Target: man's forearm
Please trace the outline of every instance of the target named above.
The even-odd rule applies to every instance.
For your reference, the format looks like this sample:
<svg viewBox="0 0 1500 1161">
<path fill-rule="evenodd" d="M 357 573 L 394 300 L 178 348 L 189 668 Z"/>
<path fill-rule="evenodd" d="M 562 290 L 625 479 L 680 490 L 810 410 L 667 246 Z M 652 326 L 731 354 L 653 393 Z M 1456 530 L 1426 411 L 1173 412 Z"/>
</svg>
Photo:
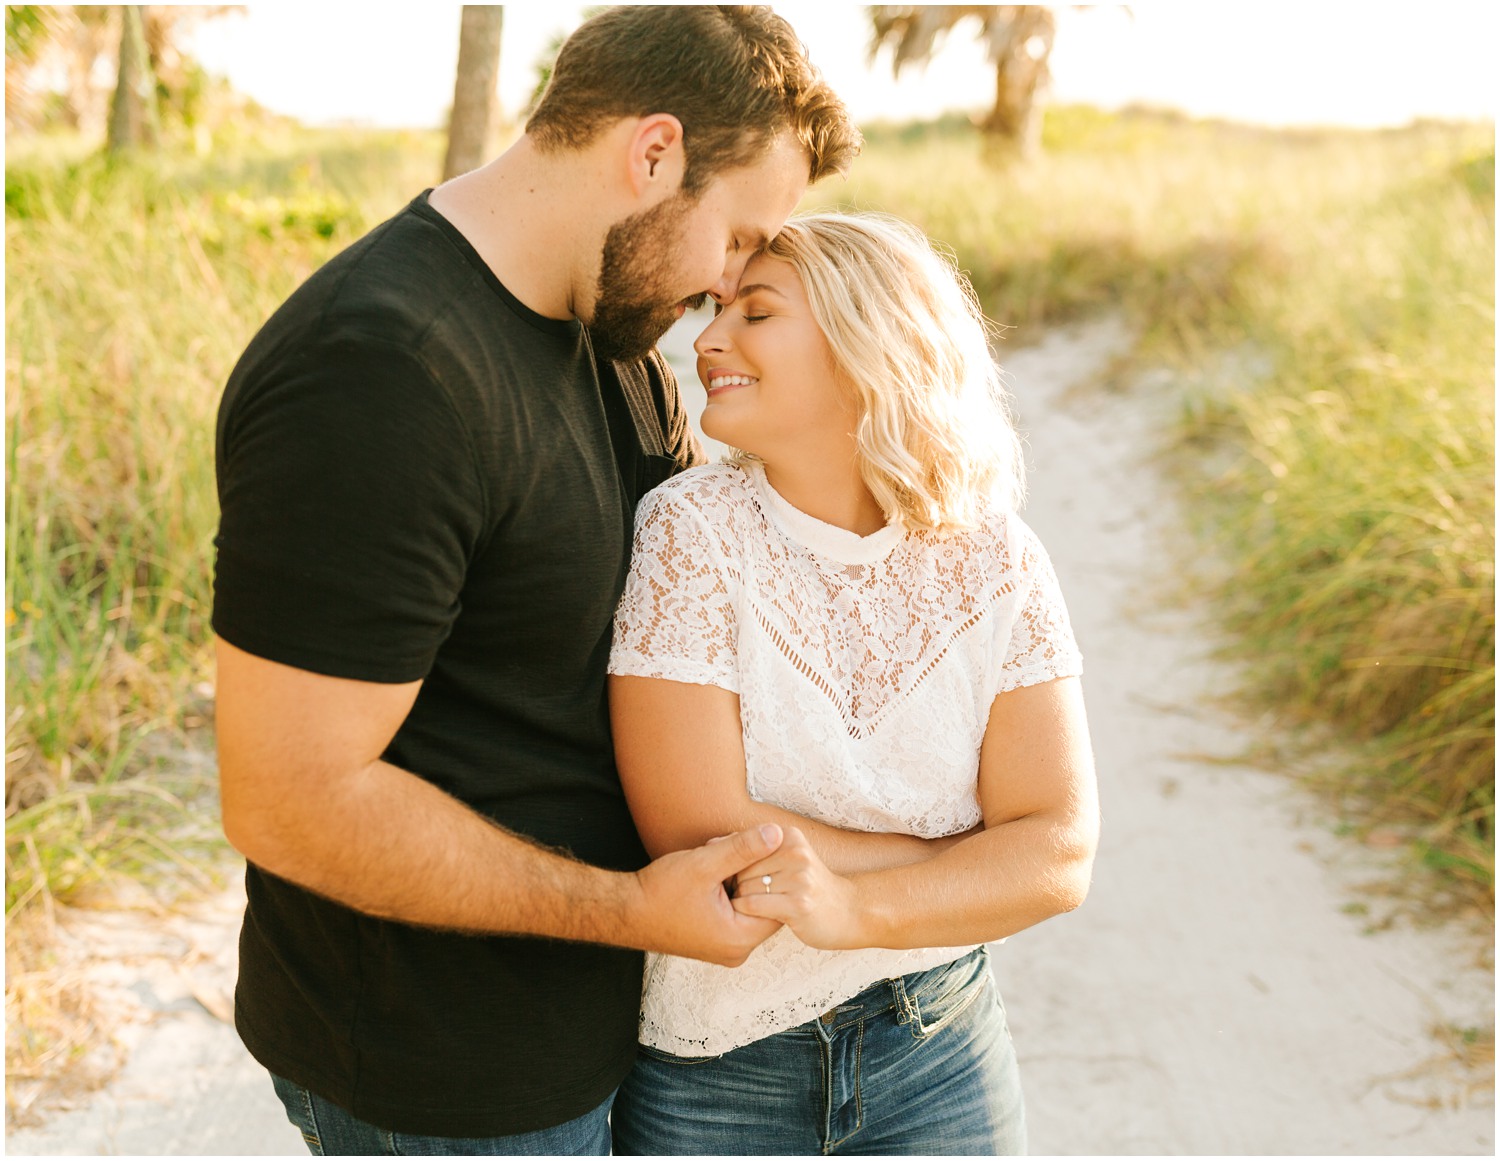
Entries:
<svg viewBox="0 0 1500 1161">
<path fill-rule="evenodd" d="M 482 934 L 531 935 L 665 952 L 735 967 L 780 924 L 741 915 L 734 909 L 722 884 L 775 849 L 782 837 L 775 827 L 754 828 L 734 834 L 729 841 L 671 854 L 634 873 L 613 872 L 587 865 L 505 830 L 427 782 L 386 763 L 376 762 L 299 799 L 297 808 L 273 811 L 258 828 L 239 810 L 225 814 L 241 821 L 225 830 L 247 858 L 271 872 L 362 912 L 417 925 Z"/>
<path fill-rule="evenodd" d="M 726 964 L 738 963 L 775 930 L 775 922 L 739 916 L 721 884 L 775 849 L 783 837 L 777 828 L 738 833 L 727 843 L 676 853 L 634 873 L 605 872 L 506 831 L 434 785 L 378 758 L 413 705 L 421 683 L 383 684 L 328 677 L 260 658 L 220 639 L 216 717 L 222 815 L 226 836 L 249 860 L 269 872 L 366 913 L 423 926 L 468 932 L 534 935 L 670 952 Z"/>
<path fill-rule="evenodd" d="M 639 947 L 639 933 L 631 930 L 640 899 L 635 877 L 589 866 L 508 831 L 426 781 L 381 760 L 298 793 L 296 803 L 281 802 L 257 818 L 240 818 L 229 830 L 231 840 L 253 864 L 361 912 L 413 924 L 474 933 L 512 933 Z"/>
</svg>

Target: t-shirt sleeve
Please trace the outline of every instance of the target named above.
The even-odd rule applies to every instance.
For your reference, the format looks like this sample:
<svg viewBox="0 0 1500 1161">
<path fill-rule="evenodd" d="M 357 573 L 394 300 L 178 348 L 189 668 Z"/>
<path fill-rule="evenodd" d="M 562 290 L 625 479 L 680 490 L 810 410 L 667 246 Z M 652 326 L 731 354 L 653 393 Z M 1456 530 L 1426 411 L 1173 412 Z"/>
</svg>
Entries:
<svg viewBox="0 0 1500 1161">
<path fill-rule="evenodd" d="M 424 678 L 458 614 L 466 569 L 482 532 L 485 501 L 469 436 L 448 397 L 414 354 L 396 345 L 363 338 L 296 351 L 275 369 L 238 384 L 232 376 L 220 417 L 218 449 L 220 521 L 215 578 L 213 627 L 226 641 L 258 656 L 321 674 L 397 684 Z"/>
<path fill-rule="evenodd" d="M 1009 519 L 1011 550 L 1015 557 L 1024 593 L 1012 624 L 995 694 L 1059 678 L 1082 675 L 1082 657 L 1077 645 L 1059 583 L 1048 555 L 1037 537 L 1020 519 L 1013 516 Z"/>
<path fill-rule="evenodd" d="M 620 675 L 641 676 L 719 687 L 738 694 L 737 625 L 729 574 L 717 538 L 711 535 L 700 513 L 678 497 L 657 488 L 643 499 L 637 511 L 631 568 L 615 618 L 609 672 Z"/>
</svg>

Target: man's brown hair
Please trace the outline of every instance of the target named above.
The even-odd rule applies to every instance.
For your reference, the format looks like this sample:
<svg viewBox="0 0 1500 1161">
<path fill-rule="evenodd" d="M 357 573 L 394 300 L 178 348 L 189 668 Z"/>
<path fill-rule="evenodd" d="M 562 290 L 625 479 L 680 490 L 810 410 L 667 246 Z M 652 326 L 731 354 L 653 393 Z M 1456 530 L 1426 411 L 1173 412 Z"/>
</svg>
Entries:
<svg viewBox="0 0 1500 1161">
<path fill-rule="evenodd" d="M 790 25 L 766 6 L 642 6 L 613 7 L 584 23 L 563 43 L 545 91 L 525 129 L 543 150 L 584 148 L 609 124 L 621 118 L 669 112 L 683 124 L 685 163 L 682 192 L 697 195 L 721 172 L 749 164 L 768 152 L 780 134 L 789 132 L 810 155 L 810 182 L 833 172 L 846 172 L 862 143 L 844 105 L 813 66 Z"/>
</svg>

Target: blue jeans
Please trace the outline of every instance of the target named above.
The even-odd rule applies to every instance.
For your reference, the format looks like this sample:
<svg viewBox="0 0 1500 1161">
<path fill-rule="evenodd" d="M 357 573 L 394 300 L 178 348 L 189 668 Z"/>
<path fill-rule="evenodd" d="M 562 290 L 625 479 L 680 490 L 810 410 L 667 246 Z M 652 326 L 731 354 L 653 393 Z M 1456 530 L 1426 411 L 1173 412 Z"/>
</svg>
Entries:
<svg viewBox="0 0 1500 1161">
<path fill-rule="evenodd" d="M 289 1121 L 298 1128 L 312 1155 L 369 1156 L 466 1156 L 609 1155 L 610 1149 L 609 1117 L 612 1097 L 582 1116 L 551 1128 L 522 1134 L 488 1138 L 463 1138 L 404 1134 L 383 1129 L 354 1117 L 342 1108 L 295 1083 L 272 1074 L 273 1086 L 286 1108 Z"/>
<path fill-rule="evenodd" d="M 817 1019 L 715 1057 L 677 1057 L 643 1045 L 635 1067 L 618 1092 L 612 1117 L 615 1153 L 622 1155 L 1024 1155 L 1025 1118 L 1015 1053 L 985 948 L 945 966 L 876 984 Z"/>
</svg>

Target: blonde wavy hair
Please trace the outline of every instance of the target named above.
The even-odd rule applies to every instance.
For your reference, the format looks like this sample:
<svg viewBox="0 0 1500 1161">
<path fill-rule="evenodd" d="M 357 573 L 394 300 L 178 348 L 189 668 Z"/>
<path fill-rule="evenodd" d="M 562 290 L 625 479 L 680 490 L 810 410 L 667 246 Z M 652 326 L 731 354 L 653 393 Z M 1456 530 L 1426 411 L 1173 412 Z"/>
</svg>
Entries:
<svg viewBox="0 0 1500 1161">
<path fill-rule="evenodd" d="M 952 259 L 912 225 L 888 215 L 864 212 L 807 214 L 791 218 L 767 249 L 767 255 L 790 263 L 800 275 L 813 315 L 857 399 L 859 418 L 855 436 L 862 479 L 889 519 L 907 528 L 944 532 L 975 526 L 984 498 L 1014 509 L 1024 500 L 1024 466 L 1008 399 L 990 349 L 990 327 L 971 288 Z M 741 461 L 755 457 L 737 451 L 732 458 Z"/>
</svg>

